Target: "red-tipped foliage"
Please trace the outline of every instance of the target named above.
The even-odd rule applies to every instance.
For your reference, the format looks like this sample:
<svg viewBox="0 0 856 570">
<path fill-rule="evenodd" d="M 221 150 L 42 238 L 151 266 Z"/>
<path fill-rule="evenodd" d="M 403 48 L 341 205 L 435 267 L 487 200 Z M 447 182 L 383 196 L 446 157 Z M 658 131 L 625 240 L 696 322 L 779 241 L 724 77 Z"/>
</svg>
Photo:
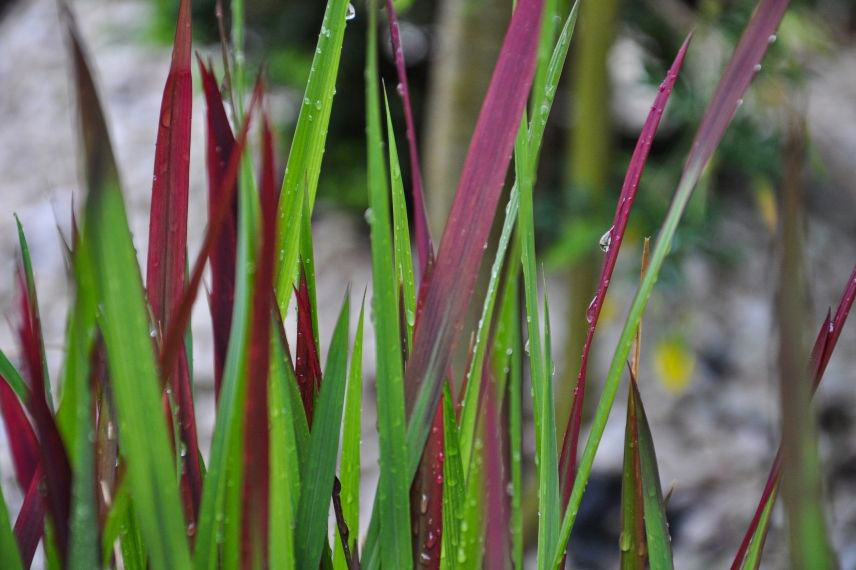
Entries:
<svg viewBox="0 0 856 570">
<path fill-rule="evenodd" d="M 415 327 L 413 351 L 406 367 L 405 392 L 407 411 L 411 413 L 418 398 L 424 398 L 426 417 L 410 418 L 419 422 L 418 430 L 426 435 L 440 396 L 442 375 L 446 371 L 452 349 L 462 328 L 494 217 L 533 76 L 543 4 L 543 0 L 520 0 L 514 12 L 476 126 L 465 161 L 456 196 L 441 243 L 428 287 L 420 289 L 420 314 Z"/>
<path fill-rule="evenodd" d="M 17 542 L 24 568 L 29 568 L 31 564 L 37 547 L 43 533 L 44 510 L 45 506 L 40 487 L 43 481 L 43 475 L 41 466 L 39 464 L 26 490 L 23 503 L 15 523 L 13 531 Z"/>
<path fill-rule="evenodd" d="M 217 194 L 218 200 L 209 218 L 209 223 L 200 250 L 192 267 L 188 284 L 177 305 L 169 326 L 166 330 L 160 356 L 160 367 L 163 374 L 168 375 L 176 364 L 179 349 L 183 347 L 184 335 L 190 320 L 191 310 L 200 285 L 205 265 L 213 245 L 219 236 L 228 213 L 235 190 L 240 158 L 246 143 L 248 131 L 253 114 L 261 95 L 262 84 L 260 80 L 256 83 L 246 118 L 237 138 L 234 152 L 230 155 L 223 179 L 221 190 Z"/>
<path fill-rule="evenodd" d="M 317 348 L 315 344 L 311 312 L 312 311 L 307 282 L 305 273 L 301 269 L 300 287 L 295 289 L 297 309 L 297 329 L 295 371 L 296 377 L 308 424 L 312 425 L 315 399 L 320 390 L 321 372 Z"/>
<path fill-rule="evenodd" d="M 421 568 L 440 569 L 442 534 L 443 476 L 444 449 L 445 451 L 443 402 L 441 397 L 416 476 L 411 487 L 411 517 L 414 534 L 413 543 L 414 559 L 418 561 Z"/>
<path fill-rule="evenodd" d="M 508 501 L 501 435 L 504 431 L 499 421 L 498 399 L 494 393 L 494 383 L 489 379 L 485 382 L 484 399 L 485 412 L 484 431 L 485 448 L 486 506 L 485 567 L 495 569 L 511 568 L 509 521 Z"/>
<path fill-rule="evenodd" d="M 155 152 L 150 221 L 146 284 L 148 298 L 154 317 L 156 331 L 161 332 L 168 327 L 185 287 L 189 174 L 189 163 L 192 105 L 190 0 L 182 0 L 180 4 L 171 65 L 163 93 Z M 187 450 L 182 459 L 182 486 L 188 490 L 185 503 L 185 514 L 190 522 L 194 523 L 201 499 L 202 478 L 191 383 L 186 351 L 182 345 L 178 350 L 178 365 L 167 378 L 172 388 L 178 411 L 181 438 Z"/>
<path fill-rule="evenodd" d="M 209 299 L 214 341 L 214 369 L 215 397 L 218 399 L 229 339 L 234 298 L 237 239 L 237 196 L 233 195 L 231 207 L 223 222 L 223 227 L 212 247 L 210 256 L 211 272 L 211 287 Z M 202 85 L 206 100 L 208 197 L 209 216 L 213 212 L 219 197 L 217 192 L 222 190 L 227 164 L 235 146 L 235 141 L 223 103 L 222 96 L 213 73 L 204 64 L 200 58 L 198 62 L 202 78 Z"/>
<path fill-rule="evenodd" d="M 411 174 L 414 221 L 414 231 L 419 259 L 419 276 L 425 276 L 428 267 L 433 260 L 434 251 L 424 201 L 421 169 L 418 151 L 415 128 L 403 50 L 401 44 L 399 25 L 394 5 L 393 0 L 386 0 L 386 8 L 389 22 L 391 42 L 398 79 L 398 91 L 402 99 L 406 128 Z"/>
<path fill-rule="evenodd" d="M 158 328 L 162 330 L 166 328 L 184 288 L 189 178 L 189 161 L 192 103 L 190 1 L 182 0 L 180 4 L 171 65 L 163 93 L 156 145 L 152 191 L 146 283 L 149 302 Z"/>
<path fill-rule="evenodd" d="M 273 289 L 275 253 L 277 199 L 274 167 L 272 135 L 266 117 L 263 122 L 262 166 L 260 190 L 261 212 L 261 237 L 257 261 L 258 270 L 255 279 L 252 306 L 252 322 L 250 334 L 245 424 L 244 459 L 246 466 L 243 491 L 244 533 L 242 560 L 244 568 L 252 568 L 255 554 L 254 547 L 260 545 L 262 549 L 262 560 L 267 560 L 269 472 L 268 441 L 268 397 L 267 386 L 270 355 L 271 313 L 274 307 L 270 293 Z"/>
<path fill-rule="evenodd" d="M 69 533 L 68 523 L 71 497 L 71 471 L 69 461 L 62 440 L 46 399 L 45 382 L 45 373 L 41 356 L 42 339 L 38 324 L 34 317 L 38 313 L 34 302 L 29 295 L 22 272 L 18 271 L 18 278 L 21 294 L 21 321 L 18 332 L 30 384 L 30 401 L 27 403 L 38 434 L 41 456 L 41 463 L 44 467 L 47 499 L 47 509 L 53 521 L 57 547 L 64 560 L 67 552 Z"/>
<path fill-rule="evenodd" d="M 0 379 L 0 409 L 7 435 L 16 476 L 19 485 L 24 492 L 28 488 L 38 465 L 40 453 L 38 443 L 34 432 L 20 402 L 15 394 L 4 379 Z"/>
<path fill-rule="evenodd" d="M 856 267 L 854 267 L 847 285 L 844 290 L 834 317 L 828 312 L 819 330 L 811 354 L 809 365 L 809 371 L 812 376 L 812 394 L 816 391 L 819 385 L 856 297 Z M 766 505 L 778 485 L 781 476 L 782 464 L 782 450 L 780 444 L 762 493 L 761 498 L 740 545 L 732 565 L 732 570 L 738 570 L 742 564 L 748 550 L 752 538 L 757 528 Z"/>
<path fill-rule="evenodd" d="M 581 358 L 577 381 L 574 390 L 571 414 L 565 432 L 559 466 L 563 500 L 563 506 L 567 504 L 573 484 L 576 468 L 576 461 L 586 384 L 587 362 L 600 313 L 616 263 L 638 187 L 654 136 L 682 65 L 691 36 L 688 36 L 678 52 L 673 63 L 661 85 L 639 137 L 628 167 L 607 241 L 608 247 L 596 294 L 586 312 L 588 327 Z"/>
</svg>

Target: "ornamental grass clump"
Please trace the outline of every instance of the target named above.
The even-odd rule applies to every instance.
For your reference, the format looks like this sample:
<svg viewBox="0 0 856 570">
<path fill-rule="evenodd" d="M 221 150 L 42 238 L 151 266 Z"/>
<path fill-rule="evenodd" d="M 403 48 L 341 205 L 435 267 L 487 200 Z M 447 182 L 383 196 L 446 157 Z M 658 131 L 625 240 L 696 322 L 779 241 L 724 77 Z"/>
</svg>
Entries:
<svg viewBox="0 0 856 570">
<path fill-rule="evenodd" d="M 622 568 L 672 568 L 672 549 L 653 440 L 641 397 L 639 370 L 642 317 L 688 200 L 756 72 L 789 2 L 760 0 L 721 79 L 690 148 L 672 203 L 649 252 L 646 240 L 642 274 L 600 394 L 587 439 L 579 453 L 589 354 L 651 145 L 692 41 L 687 36 L 658 90 L 628 166 L 612 224 L 599 243 L 606 254 L 597 289 L 586 314 L 588 329 L 574 392 L 555 394 L 549 304 L 539 293 L 533 218 L 533 192 L 542 140 L 576 23 L 579 1 L 561 16 L 552 0 L 517 0 L 467 153 L 445 231 L 435 246 L 427 222 L 414 120 L 394 2 L 366 1 L 365 113 L 372 286 L 369 300 L 342 286 L 343 302 L 322 363 L 311 224 L 320 174 L 326 141 L 344 35 L 355 8 L 346 0 L 328 0 L 283 177 L 278 177 L 274 139 L 266 113 L 263 75 L 249 87 L 243 63 L 242 1 L 233 1 L 232 51 L 224 43 L 223 83 L 211 63 L 192 55 L 190 0 L 181 0 L 158 124 L 145 280 L 136 259 L 108 129 L 79 33 L 69 9 L 63 4 L 76 94 L 85 196 L 67 248 L 74 289 L 58 395 L 51 394 L 34 279 L 24 230 L 19 223 L 18 317 L 19 362 L 0 354 L 0 405 L 24 505 L 12 519 L 0 499 L 0 566 L 27 569 L 41 541 L 50 568 L 390 568 L 522 568 L 524 560 L 523 487 L 523 392 L 528 382 L 533 404 L 538 511 L 536 557 L 538 569 L 561 568 L 592 465 L 622 378 L 629 377 L 619 545 Z M 199 448 L 189 318 L 207 265 L 211 269 L 208 297 L 213 335 L 216 418 L 210 450 Z M 732 568 L 758 568 L 780 480 L 801 482 L 793 456 L 817 463 L 812 438 L 792 438 L 788 431 Z M 192 87 L 195 66 L 205 98 L 208 224 L 198 252 L 187 251 Z M 374 330 L 380 476 L 373 502 L 360 494 L 363 342 L 366 302 Z M 783 407 L 807 413 L 856 295 L 856 269 L 834 314 L 827 314 L 807 363 L 804 391 L 783 393 Z M 801 567 L 828 568 L 832 561 L 823 525 L 797 524 L 797 514 L 822 517 L 819 494 L 808 480 L 798 503 L 785 499 L 791 521 L 791 551 Z M 378 72 L 378 33 L 388 23 L 397 77 L 391 99 Z M 403 179 L 391 106 L 403 105 L 410 180 Z M 782 271 L 780 310 L 786 324 L 798 292 Z M 782 239 L 783 266 L 798 269 L 798 237 Z M 453 353 L 470 338 L 463 378 L 453 373 Z M 296 306 L 296 339 L 290 347 L 283 315 Z M 572 401 L 568 424 L 556 420 L 556 398 Z M 502 225 L 493 260 L 484 260 L 493 225 Z M 481 266 L 491 263 L 484 295 L 473 295 Z M 465 316 L 477 299 L 481 317 L 471 331 Z M 780 345 L 799 358 L 800 345 L 787 336 Z M 796 236 L 793 216 L 785 216 L 783 236 Z M 355 328 L 349 321 L 351 302 L 362 304 Z M 258 135 L 258 157 L 249 152 L 248 139 Z M 561 29 L 540 24 L 560 15 Z M 512 159 L 512 183 L 501 205 Z M 359 539 L 360 516 L 369 530 Z"/>
</svg>

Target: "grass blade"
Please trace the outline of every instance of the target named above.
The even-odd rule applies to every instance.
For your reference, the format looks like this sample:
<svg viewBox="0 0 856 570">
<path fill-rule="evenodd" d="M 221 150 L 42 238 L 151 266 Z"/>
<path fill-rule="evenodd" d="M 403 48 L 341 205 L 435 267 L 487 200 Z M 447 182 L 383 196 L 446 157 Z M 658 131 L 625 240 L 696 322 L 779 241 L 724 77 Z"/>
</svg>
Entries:
<svg viewBox="0 0 856 570">
<path fill-rule="evenodd" d="M 566 510 L 558 545 L 560 553 L 570 534 L 601 437 L 620 382 L 622 370 L 630 351 L 637 324 L 641 318 L 683 212 L 704 166 L 719 143 L 765 52 L 769 42 L 788 4 L 788 0 L 761 0 L 750 21 L 710 103 L 698 131 L 672 202 L 658 236 L 652 255 L 649 269 L 636 294 L 616 348 L 595 414 L 591 432 L 582 456 Z M 556 557 L 554 568 L 561 564 L 561 557 Z"/>
<path fill-rule="evenodd" d="M 311 429 L 307 462 L 301 474 L 303 484 L 298 510 L 299 524 L 296 528 L 295 540 L 298 568 L 313 568 L 318 566 L 327 533 L 327 520 L 339 446 L 339 437 L 343 413 L 346 379 L 349 302 L 346 295 L 331 341 L 318 403 L 318 408 Z"/>
<path fill-rule="evenodd" d="M 406 369 L 405 398 L 409 412 L 407 431 L 407 479 L 417 469 L 422 450 L 429 433 L 442 387 L 443 374 L 469 302 L 509 162 L 515 134 L 524 108 L 533 76 L 543 0 L 521 0 L 514 11 L 470 145 L 453 206 L 430 280 L 420 300 L 414 335 L 414 348 Z M 367 567 L 373 568 L 379 561 L 376 550 L 378 539 L 377 522 L 370 526 L 364 552 Z"/>
<path fill-rule="evenodd" d="M 287 383 L 294 383 L 293 374 L 289 374 L 284 347 L 275 334 L 272 340 L 273 351 L 271 361 L 269 386 L 270 406 L 269 418 L 270 422 L 270 461 L 271 469 L 270 486 L 269 539 L 270 567 L 275 568 L 292 568 L 296 566 L 294 539 L 294 529 L 300 492 L 300 466 L 291 403 L 287 395 Z"/>
<path fill-rule="evenodd" d="M 329 122 L 346 23 L 346 16 L 349 4 L 349 0 L 328 0 L 321 27 L 309 77 L 290 149 L 279 205 L 278 238 L 279 264 L 276 290 L 280 311 L 285 314 L 296 275 L 299 225 L 292 228 L 292 222 L 299 219 L 299 213 L 303 211 L 303 201 L 307 200 L 308 212 L 312 213 Z"/>
<path fill-rule="evenodd" d="M 586 312 L 588 325 L 572 401 L 571 413 L 567 424 L 563 441 L 560 471 L 563 493 L 563 505 L 567 505 L 576 472 L 576 463 L 586 385 L 588 358 L 601 311 L 612 276 L 641 178 L 654 136 L 684 60 L 691 36 L 687 36 L 665 78 L 640 134 L 626 173 L 612 225 L 608 231 L 606 255 L 595 296 Z"/>
<path fill-rule="evenodd" d="M 454 570 L 459 567 L 458 560 L 458 553 L 462 547 L 460 528 L 465 509 L 466 499 L 466 482 L 463 469 L 459 435 L 452 396 L 448 380 L 444 384 L 444 392 L 441 401 L 444 423 L 445 460 L 443 465 L 444 485 L 442 490 L 443 494 L 442 519 L 443 533 L 441 541 L 441 567 L 445 570 Z"/>
<path fill-rule="evenodd" d="M 393 0 L 386 0 L 386 10 L 389 23 L 390 36 L 398 80 L 397 90 L 402 98 L 406 128 L 406 132 L 411 170 L 411 177 L 414 219 L 414 229 L 420 266 L 420 276 L 425 276 L 429 265 L 433 261 L 434 251 L 424 202 L 421 169 L 417 144 L 417 140 L 403 50 L 401 44 L 399 25 Z M 393 147 L 393 136 L 389 135 L 391 154 Z M 391 169 L 393 163 L 390 158 Z"/>
<path fill-rule="evenodd" d="M 6 381 L 0 381 L 0 408 L 6 433 L 15 435 L 8 438 L 10 454 L 18 483 L 23 492 L 27 490 L 40 462 L 40 453 L 38 441 L 28 418 L 18 398 Z"/>
<path fill-rule="evenodd" d="M 38 312 L 34 299 L 30 297 L 23 273 L 19 271 L 18 276 L 21 293 L 20 302 L 21 322 L 18 329 L 19 339 L 24 359 L 30 378 L 31 397 L 27 403 L 38 437 L 41 462 L 45 469 L 46 507 L 52 521 L 59 555 L 65 564 L 68 560 L 69 522 L 71 495 L 71 470 L 67 453 L 50 408 L 45 383 L 47 376 L 43 367 L 43 345 L 40 326 L 36 320 Z"/>
<path fill-rule="evenodd" d="M 223 223 L 223 228 L 210 253 L 211 275 L 211 289 L 209 297 L 214 345 L 214 368 L 215 398 L 219 398 L 219 394 L 228 346 L 234 300 L 237 235 L 237 200 L 235 196 Z M 235 140 L 225 110 L 222 97 L 214 76 L 199 59 L 199 64 L 206 104 L 207 131 L 206 135 L 207 147 L 206 155 L 208 179 L 208 210 L 211 217 L 219 199 L 217 192 L 224 186 L 223 182 L 229 159 L 235 147 Z"/>
<path fill-rule="evenodd" d="M 401 293 L 401 303 L 403 307 L 406 326 L 406 340 L 408 353 L 412 350 L 413 336 L 413 328 L 415 323 L 416 301 L 416 293 L 406 204 L 400 167 L 394 131 L 387 96 L 384 90 L 384 99 L 386 115 L 386 120 L 393 217 L 393 236 L 397 284 Z M 422 266 L 423 275 L 428 264 Z M 433 249 L 430 255 L 433 257 Z"/>
<path fill-rule="evenodd" d="M 117 172 L 101 107 L 71 16 L 67 13 L 68 28 L 71 39 L 85 160 L 85 175 L 87 190 L 86 213 L 81 243 L 81 254 L 88 256 L 98 304 L 103 305 L 99 321 L 106 345 L 119 424 L 120 442 L 124 450 L 132 496 L 138 508 L 136 513 L 151 556 L 153 568 L 188 568 L 190 563 L 177 483 L 173 473 L 170 447 L 164 423 L 150 420 L 161 415 L 158 375 L 149 335 L 149 328 L 140 275 L 123 205 Z"/>
<path fill-rule="evenodd" d="M 361 305 L 348 374 L 348 380 L 346 396 L 343 429 L 342 453 L 340 469 L 341 473 L 341 489 L 344 499 L 342 506 L 342 514 L 350 532 L 347 539 L 350 555 L 357 558 L 357 542 L 359 531 L 360 480 L 361 458 L 360 454 L 361 434 L 362 372 L 362 362 L 364 311 L 364 300 Z M 347 560 L 341 543 L 337 542 L 334 552 L 334 567 L 338 569 L 348 569 Z"/>
<path fill-rule="evenodd" d="M 9 522 L 9 515 L 4 496 L 0 489 L 0 564 L 4 568 L 11 570 L 21 570 L 24 568 L 16 541 Z"/>
<path fill-rule="evenodd" d="M 544 290 L 544 314 L 545 318 L 544 341 L 544 359 L 540 405 L 541 444 L 539 449 L 540 459 L 537 469 L 539 481 L 539 508 L 541 512 L 538 531 L 538 560 L 539 568 L 546 568 L 553 556 L 553 550 L 559 530 L 560 515 L 557 442 L 554 396 L 552 379 L 554 371 L 551 350 L 551 332 L 548 303 L 545 285 Z M 539 358 L 531 353 L 529 358 Z M 533 382 L 537 381 L 533 376 Z"/>
<path fill-rule="evenodd" d="M 0 352 L 0 375 L 8 386 L 23 403 L 29 400 L 29 390 L 26 383 L 20 373 L 1 350 Z"/>
<path fill-rule="evenodd" d="M 509 547 L 509 525 L 506 486 L 503 463 L 503 452 L 501 442 L 501 429 L 497 407 L 501 401 L 494 396 L 494 386 L 488 382 L 486 387 L 485 410 L 485 444 L 486 508 L 485 567 L 493 569 L 511 569 L 511 555 Z"/>
<path fill-rule="evenodd" d="M 367 544 L 368 561 L 363 562 L 368 567 L 379 563 L 385 567 L 406 569 L 412 566 L 409 501 L 410 483 L 421 453 L 421 447 L 411 470 L 408 462 L 413 454 L 409 454 L 405 434 L 405 404 L 403 382 L 403 367 L 401 351 L 399 306 L 389 211 L 389 194 L 383 157 L 377 63 L 377 1 L 371 0 L 367 4 L 368 18 L 366 58 L 366 105 L 369 203 L 371 208 L 371 235 L 373 300 L 377 354 L 377 400 L 380 461 L 380 478 L 373 517 L 378 521 L 380 534 L 379 553 L 373 552 L 371 543 Z"/>
<path fill-rule="evenodd" d="M 30 303 L 29 309 L 34 328 L 39 341 L 39 359 L 44 378 L 44 390 L 49 410 L 53 410 L 54 406 L 43 339 L 41 321 L 33 269 L 28 244 L 22 224 L 16 214 L 15 219 L 17 228 L 26 293 Z"/>
<path fill-rule="evenodd" d="M 666 520 L 665 510 L 652 437 L 636 383 L 630 382 L 631 396 L 634 402 L 640 466 L 645 530 L 649 563 L 651 568 L 673 568 L 671 545 L 671 541 Z"/>
<path fill-rule="evenodd" d="M 86 279 L 92 275 L 91 268 L 79 267 L 87 258 L 83 255 L 79 260 L 75 260 L 76 298 L 69 321 L 68 334 L 68 355 L 64 367 L 62 407 L 69 406 L 74 416 L 73 437 L 69 438 L 70 444 L 73 479 L 70 530 L 69 568 L 85 570 L 98 567 L 98 523 L 97 519 L 95 487 L 92 483 L 96 479 L 95 466 L 95 447 L 92 440 L 93 423 L 92 414 L 93 405 L 90 384 L 90 357 L 95 340 L 95 301 L 92 295 L 96 285 Z"/>
<path fill-rule="evenodd" d="M 856 267 L 854 267 L 837 307 L 834 319 L 828 314 L 821 326 L 817 336 L 809 366 L 812 379 L 813 391 L 817 389 L 839 338 L 856 296 Z M 752 564 L 760 564 L 760 554 L 766 534 L 766 528 L 769 523 L 769 512 L 774 502 L 781 472 L 781 449 L 777 454 L 771 469 L 758 506 L 748 528 L 731 568 L 735 570 L 741 567 L 752 568 L 749 562 L 747 553 L 751 544 L 755 557 Z"/>
<path fill-rule="evenodd" d="M 252 302 L 252 316 L 248 359 L 247 396 L 245 402 L 244 452 L 245 472 L 243 483 L 243 567 L 248 568 L 268 565 L 269 475 L 268 373 L 270 365 L 272 292 L 274 281 L 276 222 L 276 193 L 272 134 L 266 116 L 262 122 L 262 170 L 260 178 L 261 232 Z"/>
<path fill-rule="evenodd" d="M 21 509 L 17 517 L 13 530 L 24 567 L 29 568 L 32 562 L 37 546 L 43 535 L 45 506 L 40 487 L 43 483 L 43 475 L 41 465 L 39 465 L 26 491 Z"/>
</svg>

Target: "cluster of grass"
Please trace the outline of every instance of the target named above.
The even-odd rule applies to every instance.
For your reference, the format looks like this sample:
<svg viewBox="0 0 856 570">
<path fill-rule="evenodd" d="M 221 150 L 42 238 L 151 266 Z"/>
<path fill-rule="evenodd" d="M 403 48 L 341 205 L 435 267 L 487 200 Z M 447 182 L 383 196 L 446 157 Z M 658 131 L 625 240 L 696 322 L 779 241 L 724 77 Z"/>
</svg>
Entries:
<svg viewBox="0 0 856 570">
<path fill-rule="evenodd" d="M 232 56 L 224 49 L 224 95 L 210 63 L 198 62 L 206 104 L 209 220 L 202 246 L 191 263 L 186 242 L 192 86 L 190 1 L 181 0 L 171 66 L 164 91 L 155 155 L 148 257 L 144 284 L 131 239 L 107 126 L 72 16 L 65 10 L 77 97 L 86 194 L 80 227 L 76 223 L 67 250 L 74 289 L 59 396 L 54 400 L 45 364 L 38 305 L 24 230 L 20 228 L 20 363 L 0 357 L 0 403 L 24 503 L 13 524 L 0 500 L 0 563 L 4 569 L 28 567 L 41 540 L 49 568 L 411 568 L 523 568 L 523 384 L 528 380 L 533 403 L 538 491 L 537 568 L 560 568 L 604 428 L 626 368 L 630 368 L 620 548 L 622 568 L 671 568 L 671 548 L 654 447 L 637 383 L 641 319 L 689 197 L 756 72 L 788 4 L 787 0 L 760 0 L 710 102 L 650 255 L 615 351 L 582 453 L 578 454 L 588 355 L 648 153 L 691 41 L 687 37 L 663 81 L 629 164 L 612 225 L 599 244 L 606 253 L 599 284 L 587 314 L 588 331 L 574 394 L 554 394 L 549 303 L 539 295 L 533 224 L 533 192 L 541 141 L 573 34 L 579 3 L 560 16 L 553 0 L 518 0 L 475 128 L 445 232 L 435 250 L 425 216 L 418 152 L 394 5 L 386 0 L 385 11 L 396 61 L 398 98 L 388 99 L 377 70 L 381 7 L 373 0 L 359 9 L 368 22 L 365 74 L 367 167 L 373 286 L 370 311 L 376 339 L 377 436 L 380 450 L 380 477 L 371 511 L 360 505 L 363 306 L 351 345 L 348 290 L 321 366 L 311 222 L 344 36 L 354 8 L 347 0 L 329 0 L 282 182 L 278 184 L 262 79 L 247 91 L 243 63 L 242 1 L 233 1 Z M 816 454 L 810 431 L 789 431 L 733 567 L 757 568 L 780 478 L 784 476 L 793 554 L 801 567 L 831 567 L 816 479 Z M 205 266 L 211 264 L 209 300 L 215 348 L 216 424 L 206 462 L 199 446 L 192 389 L 193 346 L 188 322 Z M 856 293 L 855 271 L 835 314 L 826 317 L 805 374 L 788 370 L 805 389 L 782 398 L 788 409 L 807 418 L 809 395 L 822 376 Z M 462 330 L 510 167 L 514 175 L 478 324 L 473 331 Z M 799 243 L 792 222 L 783 233 L 782 316 L 798 332 L 797 287 L 790 285 Z M 404 106 L 412 211 L 409 219 L 390 100 Z M 452 378 L 451 355 L 465 338 L 471 337 L 465 377 Z M 294 302 L 297 312 L 296 342 L 289 346 L 282 319 Z M 555 398 L 573 398 L 568 425 L 557 425 Z M 783 354 L 800 358 L 799 334 L 783 335 Z M 257 173 L 246 146 L 251 130 L 261 138 Z M 369 511 L 368 533 L 358 541 L 359 517 Z M 558 15 L 563 26 L 541 26 Z M 337 524 L 327 528 L 331 508 Z"/>
</svg>

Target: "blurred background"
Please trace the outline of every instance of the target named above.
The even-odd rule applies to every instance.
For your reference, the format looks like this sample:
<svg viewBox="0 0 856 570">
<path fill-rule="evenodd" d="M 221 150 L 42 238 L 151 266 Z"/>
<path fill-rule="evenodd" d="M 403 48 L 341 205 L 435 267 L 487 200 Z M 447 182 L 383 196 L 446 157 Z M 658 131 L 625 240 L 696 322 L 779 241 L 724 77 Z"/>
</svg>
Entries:
<svg viewBox="0 0 856 570">
<path fill-rule="evenodd" d="M 783 182 L 801 187 L 810 296 L 805 305 L 806 329 L 813 336 L 830 305 L 835 305 L 856 260 L 856 6 L 851 0 L 794 0 L 758 74 L 688 208 L 646 314 L 640 383 L 656 445 L 664 491 L 672 489 L 669 511 L 677 568 L 711 568 L 729 565 L 757 502 L 780 434 L 776 326 L 774 309 L 778 202 Z M 601 321 L 589 373 L 594 401 L 637 283 L 642 237 L 656 236 L 706 104 L 756 2 L 750 0 L 602 0 L 585 2 L 545 137 L 536 190 L 536 237 L 551 301 L 559 417 L 567 417 L 584 331 L 585 315 L 603 259 L 597 240 L 609 227 L 628 160 L 657 88 L 686 33 L 696 30 L 685 65 L 654 144 Z M 68 289 L 59 232 L 69 235 L 71 204 L 81 202 L 68 64 L 57 8 L 52 0 L 9 0 L 0 2 L 0 310 L 0 349 L 14 357 L 14 269 L 17 241 L 12 214 L 17 212 L 29 236 L 53 377 L 61 362 Z M 406 0 L 397 2 L 423 163 L 430 222 L 438 242 L 469 140 L 511 10 L 511 0 Z M 144 259 L 158 106 L 169 63 L 177 0 L 72 0 L 93 62 L 116 151 L 139 256 Z M 321 337 L 324 347 L 347 283 L 356 291 L 370 286 L 364 134 L 365 3 L 358 1 L 346 35 L 314 222 Z M 815 400 L 830 531 L 843 569 L 856 569 L 856 324 L 847 326 Z M 270 81 L 270 110 L 278 130 L 280 160 L 284 162 L 323 15 L 323 2 L 302 0 L 246 0 L 247 58 L 252 69 L 265 68 Z M 609 422 L 569 551 L 575 568 L 611 568 L 617 565 L 620 485 L 624 416 L 617 410 Z M 205 450 L 214 416 L 209 310 L 201 298 L 194 311 L 196 389 Z M 191 164 L 190 248 L 194 255 L 205 225 L 204 106 L 196 83 Z M 374 342 L 366 332 L 363 486 L 368 499 L 377 473 L 373 410 Z M 222 69 L 214 0 L 193 2 L 195 49 Z M 777 507 L 765 555 L 766 568 L 787 568 L 783 513 Z M 0 446 L 0 471 L 13 514 L 22 499 L 12 483 L 5 440 Z M 388 85 L 397 83 L 384 27 L 380 70 Z M 400 102 L 393 100 L 394 120 L 403 133 Z M 624 410 L 623 388 L 614 409 Z M 568 0 L 559 0 L 563 21 Z"/>
</svg>

